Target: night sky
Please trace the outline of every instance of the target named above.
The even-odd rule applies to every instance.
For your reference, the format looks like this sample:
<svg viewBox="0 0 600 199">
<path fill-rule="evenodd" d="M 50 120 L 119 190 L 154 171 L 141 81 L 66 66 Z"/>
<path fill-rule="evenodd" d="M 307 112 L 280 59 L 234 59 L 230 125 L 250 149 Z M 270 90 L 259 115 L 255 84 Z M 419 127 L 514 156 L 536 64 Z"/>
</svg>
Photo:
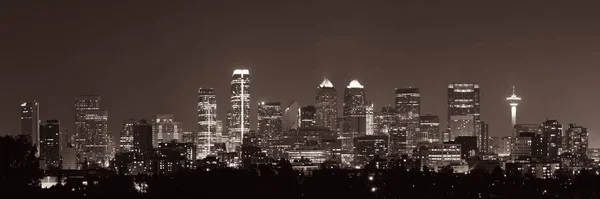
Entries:
<svg viewBox="0 0 600 199">
<path fill-rule="evenodd" d="M 422 114 L 430 113 L 440 115 L 441 121 L 446 121 L 447 84 L 455 82 L 472 82 L 481 84 L 481 118 L 490 124 L 490 134 L 494 136 L 510 135 L 510 109 L 505 100 L 514 84 L 523 100 L 518 109 L 518 123 L 540 123 L 547 118 L 559 120 L 562 124 L 575 123 L 588 127 L 592 146 L 600 147 L 598 114 L 600 110 L 600 95 L 596 87 L 600 82 L 600 16 L 597 5 L 576 4 L 571 1 L 554 2 L 544 1 L 453 1 L 408 3 L 404 1 L 385 1 L 353 4 L 346 1 L 247 1 L 110 1 L 6 1 L 0 5 L 0 84 L 0 134 L 17 134 L 20 130 L 19 102 L 35 100 L 40 101 L 41 120 L 58 119 L 72 133 L 74 129 L 74 96 L 85 94 L 98 94 L 102 96 L 102 106 L 109 111 L 109 129 L 116 135 L 127 118 L 151 118 L 158 113 L 171 113 L 188 128 L 195 131 L 197 94 L 198 87 L 214 87 L 217 93 L 219 118 L 223 119 L 229 103 L 229 82 L 234 68 L 249 68 L 251 74 L 252 126 L 255 126 L 256 103 L 263 100 L 281 101 L 284 105 L 296 99 L 301 105 L 313 105 L 316 88 L 326 75 L 338 90 L 341 99 L 343 88 L 355 77 L 366 87 L 367 98 L 374 101 L 377 111 L 382 105 L 393 104 L 394 88 L 411 86 L 420 88 L 422 99 Z"/>
</svg>

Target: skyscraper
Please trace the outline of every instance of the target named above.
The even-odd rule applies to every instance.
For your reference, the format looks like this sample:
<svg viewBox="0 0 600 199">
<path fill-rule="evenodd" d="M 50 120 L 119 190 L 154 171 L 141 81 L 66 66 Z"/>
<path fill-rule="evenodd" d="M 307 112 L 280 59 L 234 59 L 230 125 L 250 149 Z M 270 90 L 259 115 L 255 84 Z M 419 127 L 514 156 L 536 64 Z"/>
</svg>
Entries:
<svg viewBox="0 0 600 199">
<path fill-rule="evenodd" d="M 111 137 L 108 133 L 107 121 L 108 117 L 107 111 L 100 108 L 100 104 L 101 100 L 100 96 L 94 95 L 84 95 L 76 98 L 75 103 L 75 124 L 76 130 L 74 143 L 77 150 L 78 157 L 80 162 L 85 160 L 91 163 L 95 163 L 104 166 L 108 165 L 108 161 L 113 157 L 110 157 L 109 140 Z"/>
<path fill-rule="evenodd" d="M 257 117 L 258 121 L 257 128 L 257 133 L 259 137 L 263 139 L 262 143 L 266 146 L 261 146 L 261 147 L 270 146 L 273 141 L 280 139 L 282 136 L 282 117 L 281 102 L 261 102 L 258 106 L 258 112 Z"/>
<path fill-rule="evenodd" d="M 332 131 L 337 131 L 338 126 L 337 123 L 338 114 L 337 99 L 337 92 L 332 83 L 328 79 L 324 78 L 323 82 L 319 86 L 317 89 L 315 101 L 316 111 L 316 125 L 320 127 L 324 127 L 328 128 Z"/>
<path fill-rule="evenodd" d="M 547 147 L 546 152 L 547 153 L 546 157 L 550 160 L 556 160 L 562 152 L 562 130 L 563 132 L 562 125 L 556 120 L 547 120 L 542 123 L 542 135 L 544 139 L 546 147 Z"/>
<path fill-rule="evenodd" d="M 565 132 L 564 143 L 565 148 L 565 152 L 568 152 L 572 154 L 576 157 L 585 157 L 588 147 L 588 135 L 587 128 L 580 126 L 575 125 L 577 124 L 569 124 L 567 131 Z"/>
<path fill-rule="evenodd" d="M 412 149 L 416 148 L 417 142 L 422 141 L 426 141 L 426 138 L 418 141 L 417 134 L 419 132 L 420 100 L 420 92 L 418 88 L 395 88 L 395 101 L 398 123 L 407 127 L 407 139 L 409 150 L 407 151 L 412 152 Z"/>
<path fill-rule="evenodd" d="M 451 122 L 454 122 L 454 126 L 458 126 L 469 125 L 460 128 L 460 132 L 456 132 L 450 131 L 451 135 L 451 139 L 458 136 L 470 136 L 475 133 L 475 125 L 480 119 L 480 89 L 478 84 L 466 83 L 456 83 L 448 85 L 448 126 L 452 126 Z M 471 131 L 473 128 L 471 135 L 466 135 L 467 131 Z M 453 130 L 459 130 L 457 127 Z M 472 123 L 473 127 L 470 127 Z"/>
<path fill-rule="evenodd" d="M 355 137 L 364 136 L 366 133 L 366 111 L 365 107 L 366 103 L 365 90 L 363 86 L 356 80 L 352 80 L 346 88 L 344 93 L 343 114 L 344 119 L 342 131 L 342 150 L 353 152 L 353 140 Z"/>
<path fill-rule="evenodd" d="M 198 126 L 199 130 L 197 135 L 197 139 L 196 143 L 197 149 L 196 148 L 197 159 L 204 159 L 207 155 L 214 154 L 214 144 L 217 139 L 216 129 L 217 113 L 217 105 L 216 96 L 215 92 L 213 88 L 198 88 L 198 104 L 197 108 L 198 114 Z"/>
<path fill-rule="evenodd" d="M 489 149 L 489 124 L 485 123 L 485 122 L 480 120 L 480 121 L 476 123 L 476 128 L 478 140 L 478 146 L 479 152 L 487 153 Z"/>
<path fill-rule="evenodd" d="M 182 133 L 182 126 L 180 122 L 176 122 L 173 114 L 158 114 L 152 123 L 153 129 L 153 146 L 157 148 L 159 143 L 168 143 L 174 141 L 179 141 L 180 137 L 180 133 Z"/>
<path fill-rule="evenodd" d="M 235 69 L 232 75 L 231 86 L 231 104 L 232 118 L 231 131 L 232 135 L 230 135 L 232 144 L 236 151 L 240 151 L 242 145 L 243 139 L 243 135 L 249 132 L 250 126 L 250 79 L 249 70 L 245 69 Z"/>
<path fill-rule="evenodd" d="M 420 132 L 417 137 L 417 140 L 421 142 L 426 141 L 428 141 L 432 143 L 441 141 L 440 129 L 439 124 L 439 117 L 436 115 L 431 115 L 427 114 L 429 115 L 422 115 L 419 117 L 420 123 Z"/>
<path fill-rule="evenodd" d="M 20 104 L 21 110 L 21 134 L 27 136 L 31 139 L 31 143 L 35 145 L 37 150 L 36 156 L 39 156 L 40 148 L 40 134 L 39 129 L 40 125 L 39 116 L 39 106 L 38 102 L 34 101 L 32 102 L 25 102 Z"/>
<path fill-rule="evenodd" d="M 515 90 L 515 86 L 513 86 L 513 92 L 511 96 L 506 99 L 508 102 L 511 108 L 511 129 L 512 127 L 513 129 L 516 124 L 516 117 L 517 107 L 521 100 L 521 98 L 516 95 Z M 513 133 L 512 137 L 513 136 L 517 136 L 519 134 Z"/>
<path fill-rule="evenodd" d="M 133 149 L 135 153 L 139 156 L 135 158 L 139 159 L 144 159 L 140 157 L 149 157 L 153 147 L 153 126 L 150 124 L 145 120 L 141 120 L 133 126 L 133 136 L 134 144 Z"/>
<path fill-rule="evenodd" d="M 58 120 L 47 120 L 44 124 L 40 125 L 40 159 L 45 160 L 45 168 L 59 168 L 60 164 L 60 125 Z"/>
<path fill-rule="evenodd" d="M 316 110 L 315 106 L 305 106 L 300 108 L 300 127 L 312 127 L 316 126 Z"/>
<path fill-rule="evenodd" d="M 132 152 L 133 150 L 133 127 L 135 123 L 134 119 L 129 119 L 124 122 L 123 127 L 123 128 L 120 133 L 119 144 L 119 148 L 118 152 Z"/>
</svg>

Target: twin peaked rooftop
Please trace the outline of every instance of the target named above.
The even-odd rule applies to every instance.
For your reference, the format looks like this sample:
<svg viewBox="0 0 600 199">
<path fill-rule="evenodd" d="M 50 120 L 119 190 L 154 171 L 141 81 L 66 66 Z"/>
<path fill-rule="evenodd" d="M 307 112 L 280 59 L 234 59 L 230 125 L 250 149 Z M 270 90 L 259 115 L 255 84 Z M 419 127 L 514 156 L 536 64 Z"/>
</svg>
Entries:
<svg viewBox="0 0 600 199">
<path fill-rule="evenodd" d="M 323 81 L 319 86 L 319 88 L 333 88 L 333 84 L 326 78 L 325 77 Z M 360 84 L 358 80 L 354 79 L 356 80 L 352 80 L 347 87 L 348 88 L 364 88 L 364 86 Z"/>
</svg>

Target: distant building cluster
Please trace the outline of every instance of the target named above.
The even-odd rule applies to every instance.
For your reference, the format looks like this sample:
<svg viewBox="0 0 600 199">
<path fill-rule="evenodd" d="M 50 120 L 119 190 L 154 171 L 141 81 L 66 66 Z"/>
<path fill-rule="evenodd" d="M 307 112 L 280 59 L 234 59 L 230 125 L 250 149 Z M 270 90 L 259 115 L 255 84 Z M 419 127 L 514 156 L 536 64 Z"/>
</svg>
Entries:
<svg viewBox="0 0 600 199">
<path fill-rule="evenodd" d="M 114 139 L 108 129 L 108 112 L 102 108 L 100 96 L 85 95 L 77 97 L 74 104 L 75 132 L 69 137 L 58 120 L 48 120 L 42 124 L 39 115 L 39 103 L 34 101 L 21 104 L 22 133 L 29 136 L 38 149 L 43 168 L 58 168 L 73 170 L 95 167 L 109 167 L 126 174 L 152 173 L 161 174 L 202 167 L 222 167 L 247 168 L 252 165 L 269 164 L 284 158 L 303 171 L 326 167 L 363 168 L 374 164 L 379 170 L 400 164 L 421 168 L 425 166 L 435 171 L 450 167 L 456 172 L 467 172 L 475 167 L 492 168 L 497 165 L 514 172 L 533 172 L 536 177 L 550 177 L 549 173 L 560 168 L 573 170 L 598 165 L 600 158 L 600 149 L 589 149 L 588 144 L 588 133 L 585 127 L 574 124 L 563 125 L 555 120 L 547 120 L 537 124 L 522 124 L 517 122 L 516 111 L 521 98 L 517 96 L 513 86 L 513 93 L 507 100 L 510 106 L 512 131 L 501 137 L 490 136 L 489 125 L 482 120 L 480 86 L 473 83 L 450 83 L 447 88 L 447 128 L 441 129 L 439 115 L 421 113 L 421 90 L 411 87 L 394 89 L 394 105 L 386 105 L 376 110 L 373 102 L 367 98 L 367 89 L 357 80 L 352 80 L 343 90 L 343 97 L 339 102 L 337 88 L 326 78 L 317 86 L 314 104 L 304 105 L 293 102 L 287 104 L 277 101 L 258 102 L 257 111 L 252 110 L 250 72 L 246 69 L 236 69 L 231 76 L 226 121 L 218 120 L 217 107 L 218 92 L 211 88 L 199 88 L 197 92 L 197 124 L 193 130 L 187 129 L 171 114 L 157 114 L 155 118 L 123 121 L 120 136 Z M 250 129 L 250 119 L 255 115 L 257 120 L 256 129 Z M 339 103 L 342 107 L 341 114 L 338 110 Z"/>
</svg>

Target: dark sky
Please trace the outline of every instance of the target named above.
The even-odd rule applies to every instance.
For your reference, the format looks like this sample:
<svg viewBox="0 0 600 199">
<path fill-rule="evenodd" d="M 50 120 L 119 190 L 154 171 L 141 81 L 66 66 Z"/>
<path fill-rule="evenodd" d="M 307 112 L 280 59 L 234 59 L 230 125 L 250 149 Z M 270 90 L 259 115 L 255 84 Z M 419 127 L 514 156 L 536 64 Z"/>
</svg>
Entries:
<svg viewBox="0 0 600 199">
<path fill-rule="evenodd" d="M 339 95 L 352 78 L 356 78 L 367 88 L 367 97 L 375 102 L 376 108 L 393 103 L 393 88 L 411 86 L 420 88 L 422 95 L 422 113 L 438 114 L 445 122 L 447 84 L 454 82 L 474 82 L 480 84 L 482 94 L 482 118 L 490 124 L 491 136 L 507 136 L 510 131 L 509 107 L 505 100 L 514 84 L 523 101 L 519 107 L 518 123 L 539 123 L 548 118 L 558 119 L 562 124 L 575 123 L 588 127 L 593 146 L 600 147 L 600 124 L 596 117 L 600 110 L 600 95 L 596 87 L 600 82 L 600 16 L 598 5 L 580 4 L 570 1 L 453 1 L 409 3 L 405 1 L 382 1 L 360 4 L 347 1 L 246 1 L 39 1 L 4 1 L 0 7 L 0 75 L 0 134 L 16 134 L 19 130 L 19 101 L 38 100 L 41 104 L 41 119 L 60 119 L 62 124 L 73 131 L 73 99 L 78 94 L 98 94 L 102 96 L 102 106 L 109 111 L 109 129 L 116 133 L 126 118 L 150 118 L 157 113 L 173 113 L 187 128 L 195 130 L 197 87 L 215 87 L 218 97 L 219 118 L 223 118 L 229 95 L 229 82 L 233 68 L 249 67 L 252 78 L 252 103 L 265 100 L 288 102 L 296 99 L 303 105 L 313 104 L 315 91 L 323 76 L 327 76 L 339 90 Z"/>
</svg>

